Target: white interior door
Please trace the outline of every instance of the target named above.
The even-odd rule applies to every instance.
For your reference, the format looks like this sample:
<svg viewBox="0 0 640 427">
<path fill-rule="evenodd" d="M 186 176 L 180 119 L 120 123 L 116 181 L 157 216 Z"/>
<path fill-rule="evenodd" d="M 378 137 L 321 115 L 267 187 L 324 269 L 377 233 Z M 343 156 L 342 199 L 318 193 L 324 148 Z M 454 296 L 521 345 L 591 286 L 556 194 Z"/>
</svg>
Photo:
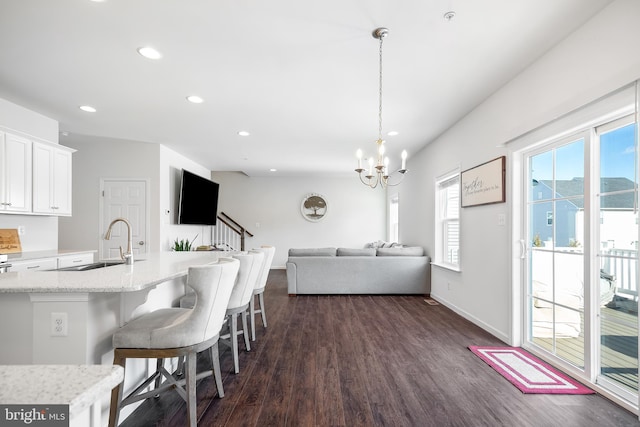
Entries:
<svg viewBox="0 0 640 427">
<path fill-rule="evenodd" d="M 102 205 L 100 257 L 103 259 L 120 257 L 120 247 L 127 249 L 127 227 L 123 222 L 119 222 L 114 225 L 110 240 L 105 240 L 104 236 L 111 221 L 117 218 L 126 218 L 132 226 L 133 239 L 132 244 L 134 254 L 139 254 L 147 252 L 147 225 L 149 220 L 147 202 L 148 181 L 144 180 L 105 180 L 101 182 Z"/>
</svg>

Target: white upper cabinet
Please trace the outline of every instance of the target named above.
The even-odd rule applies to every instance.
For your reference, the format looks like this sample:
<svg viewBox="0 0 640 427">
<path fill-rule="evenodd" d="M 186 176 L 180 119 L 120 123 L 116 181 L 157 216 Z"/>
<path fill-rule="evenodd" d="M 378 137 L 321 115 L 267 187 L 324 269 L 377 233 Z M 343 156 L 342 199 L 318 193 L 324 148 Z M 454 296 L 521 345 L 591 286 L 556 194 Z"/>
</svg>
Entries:
<svg viewBox="0 0 640 427">
<path fill-rule="evenodd" d="M 72 211 L 72 152 L 67 149 L 37 142 L 33 142 L 33 213 L 57 215 L 71 215 Z"/>
<path fill-rule="evenodd" d="M 32 208 L 31 196 L 32 186 L 32 177 L 31 158 L 32 142 L 27 139 L 14 135 L 8 133 L 0 132 L 0 212 L 31 212 Z"/>
</svg>

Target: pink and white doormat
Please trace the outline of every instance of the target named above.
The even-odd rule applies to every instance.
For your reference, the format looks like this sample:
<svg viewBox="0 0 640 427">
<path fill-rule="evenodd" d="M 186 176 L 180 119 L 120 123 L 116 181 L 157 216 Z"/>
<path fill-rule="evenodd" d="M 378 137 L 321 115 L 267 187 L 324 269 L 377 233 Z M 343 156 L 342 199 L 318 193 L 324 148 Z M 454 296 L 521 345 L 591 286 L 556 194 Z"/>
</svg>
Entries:
<svg viewBox="0 0 640 427">
<path fill-rule="evenodd" d="M 524 393 L 531 394 L 594 394 L 595 392 L 564 374 L 520 348 L 510 347 L 496 347 L 468 346 L 470 350 L 507 379 Z"/>
</svg>

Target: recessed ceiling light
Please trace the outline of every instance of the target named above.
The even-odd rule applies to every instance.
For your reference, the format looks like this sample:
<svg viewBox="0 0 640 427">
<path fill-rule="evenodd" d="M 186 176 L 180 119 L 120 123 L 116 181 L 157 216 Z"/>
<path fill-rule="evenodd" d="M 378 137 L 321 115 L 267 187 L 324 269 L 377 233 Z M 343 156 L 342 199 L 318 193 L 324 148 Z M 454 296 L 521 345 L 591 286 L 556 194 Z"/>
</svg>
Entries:
<svg viewBox="0 0 640 427">
<path fill-rule="evenodd" d="M 277 172 L 277 169 L 273 168 L 272 169 L 271 167 L 270 172 Z"/>
<path fill-rule="evenodd" d="M 386 135 L 391 136 L 396 136 L 400 133 L 397 131 L 391 131 Z"/>
<path fill-rule="evenodd" d="M 197 104 L 205 102 L 204 101 L 204 99 L 200 97 L 195 95 L 191 95 L 186 98 L 189 102 Z"/>
<path fill-rule="evenodd" d="M 239 131 L 238 134 L 240 136 L 248 136 L 251 134 L 247 131 Z"/>
<path fill-rule="evenodd" d="M 93 113 L 94 113 L 97 111 L 94 107 L 86 105 L 83 105 L 79 107 L 82 111 Z"/>
<path fill-rule="evenodd" d="M 107 0 L 92 0 L 90 1 L 97 2 L 104 2 Z"/>
<path fill-rule="evenodd" d="M 158 59 L 162 58 L 162 54 L 152 47 L 147 46 L 145 47 L 141 47 L 137 49 L 137 52 L 142 56 L 149 59 Z"/>
</svg>

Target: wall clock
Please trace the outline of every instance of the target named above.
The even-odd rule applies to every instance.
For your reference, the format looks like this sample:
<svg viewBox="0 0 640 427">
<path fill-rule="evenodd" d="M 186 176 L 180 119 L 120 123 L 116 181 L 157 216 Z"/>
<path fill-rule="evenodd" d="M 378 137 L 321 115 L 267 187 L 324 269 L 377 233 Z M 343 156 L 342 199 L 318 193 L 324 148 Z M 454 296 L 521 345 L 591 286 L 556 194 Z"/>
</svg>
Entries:
<svg viewBox="0 0 640 427">
<path fill-rule="evenodd" d="M 319 194 L 314 193 L 310 193 L 305 196 L 301 204 L 301 212 L 304 218 L 312 222 L 317 222 L 321 220 L 326 216 L 327 212 L 327 205 L 326 198 Z"/>
</svg>

